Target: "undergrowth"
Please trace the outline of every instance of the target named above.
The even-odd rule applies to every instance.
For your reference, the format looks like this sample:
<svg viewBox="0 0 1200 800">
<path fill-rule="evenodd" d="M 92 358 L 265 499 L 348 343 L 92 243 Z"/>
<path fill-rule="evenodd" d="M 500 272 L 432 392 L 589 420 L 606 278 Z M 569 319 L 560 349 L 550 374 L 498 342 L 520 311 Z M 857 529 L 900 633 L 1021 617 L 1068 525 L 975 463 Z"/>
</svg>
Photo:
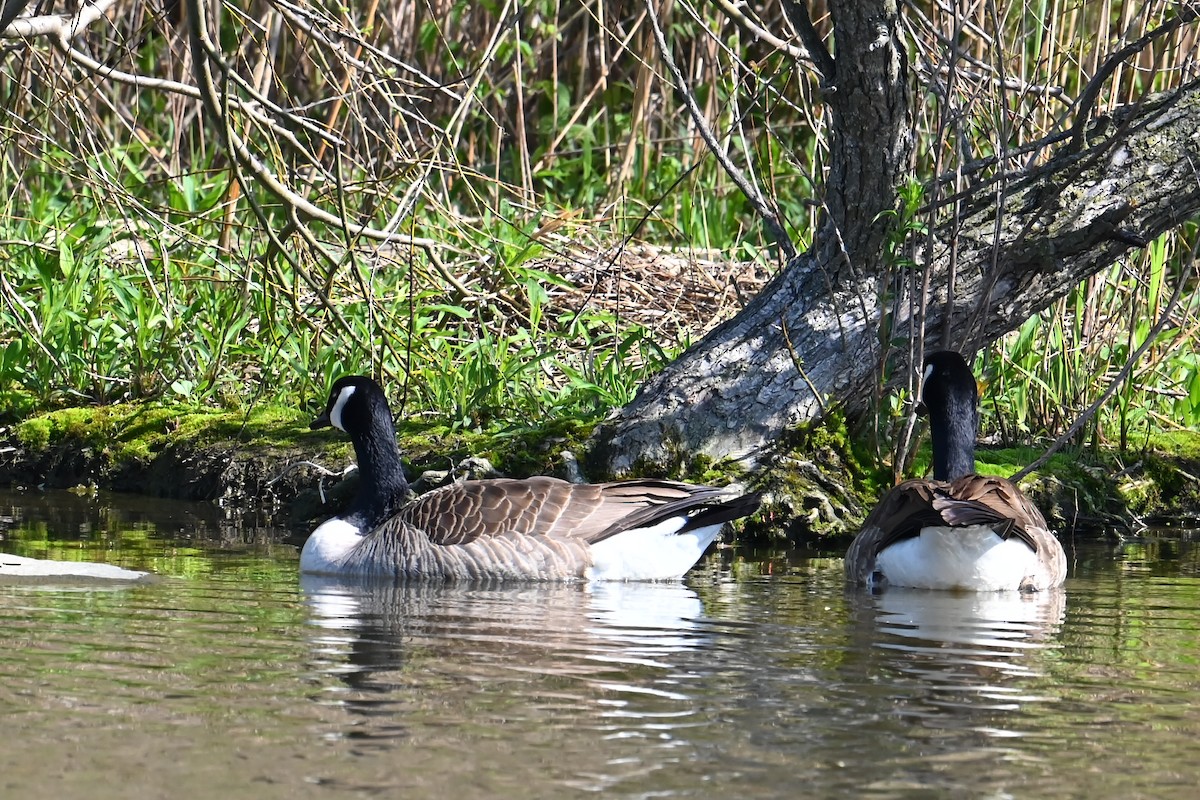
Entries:
<svg viewBox="0 0 1200 800">
<path fill-rule="evenodd" d="M 199 114 L 195 97 L 170 85 L 192 85 L 186 31 L 156 5 L 132 3 L 76 36 L 82 54 L 103 54 L 103 70 L 35 36 L 6 54 L 0 73 L 0 332 L 0 423 L 52 408 L 145 400 L 234 409 L 277 403 L 312 409 L 338 374 L 366 371 L 382 379 L 401 416 L 469 430 L 561 418 L 593 419 L 630 400 L 640 383 L 718 321 L 709 317 L 631 321 L 621 304 L 669 305 L 670 279 L 634 295 L 598 296 L 596 274 L 625 269 L 626 244 L 648 242 L 690 258 L 709 256 L 768 274 L 780 266 L 779 254 L 740 191 L 712 157 L 661 68 L 643 3 L 524 3 L 520 14 L 492 3 L 294 4 L 227 1 L 217 36 L 230 71 L 221 121 Z M 1028 3 L 983 3 L 970 18 L 962 7 L 916 1 L 903 11 L 916 92 L 917 177 L 926 185 L 938 175 L 942 194 L 961 190 L 952 168 L 965 153 L 984 161 L 1009 145 L 1057 131 L 1107 54 L 1173 16 L 1175 4 Z M 827 120 L 819 83 L 780 8 L 722 7 L 674 3 L 663 25 L 706 121 L 803 247 L 821 210 Z M 1033 441 L 1057 432 L 1091 400 L 1142 342 L 1182 273 L 1183 245 L 1171 236 L 1088 281 L 980 356 L 989 432 L 1006 442 Z M 1134 375 L 1081 438 L 1137 447 L 1152 431 L 1200 426 L 1200 357 L 1196 353 L 1197 294 L 1189 293 Z M 1097 109 L 1135 100 L 1145 91 L 1176 86 L 1195 74 L 1195 31 L 1187 28 L 1141 53 L 1107 79 Z M 909 212 L 896 247 L 897 268 L 904 269 L 903 241 L 925 229 Z M 818 36 L 831 37 L 831 23 L 820 2 L 808 4 Z M 257 163 L 283 186 L 269 190 L 249 171 Z M 242 136 L 253 159 L 231 157 L 233 135 Z M 110 69 L 158 82 L 117 80 Z M 318 219 L 299 200 L 333 217 Z"/>
</svg>

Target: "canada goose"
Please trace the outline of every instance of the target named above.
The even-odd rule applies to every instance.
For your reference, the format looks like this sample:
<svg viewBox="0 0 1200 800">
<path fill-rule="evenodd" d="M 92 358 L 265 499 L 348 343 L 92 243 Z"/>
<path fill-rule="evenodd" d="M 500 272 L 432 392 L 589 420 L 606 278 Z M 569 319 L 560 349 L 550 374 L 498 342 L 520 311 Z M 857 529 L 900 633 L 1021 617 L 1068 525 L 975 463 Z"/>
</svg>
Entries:
<svg viewBox="0 0 1200 800">
<path fill-rule="evenodd" d="M 1033 503 L 1008 479 L 974 474 L 975 440 L 978 428 L 978 389 L 972 372 L 960 353 L 941 350 L 926 357 L 919 413 L 929 414 L 933 455 L 933 480 L 908 480 L 891 489 L 871 512 L 849 548 L 845 562 L 847 580 L 874 588 L 888 585 L 932 589 L 1040 591 L 1064 583 L 1067 562 L 1062 547 Z"/>
<path fill-rule="evenodd" d="M 361 476 L 358 493 L 344 514 L 324 522 L 311 535 L 301 552 L 300 569 L 305 573 L 440 579 L 649 580 L 679 578 L 698 560 L 726 522 L 755 512 L 760 495 L 664 480 L 637 480 L 598 484 L 574 484 L 548 477 L 467 481 L 442 487 L 413 499 L 403 472 L 391 413 L 383 391 L 370 377 L 348 376 L 333 383 L 325 411 L 310 427 L 333 426 L 347 433 L 352 440 Z"/>
</svg>

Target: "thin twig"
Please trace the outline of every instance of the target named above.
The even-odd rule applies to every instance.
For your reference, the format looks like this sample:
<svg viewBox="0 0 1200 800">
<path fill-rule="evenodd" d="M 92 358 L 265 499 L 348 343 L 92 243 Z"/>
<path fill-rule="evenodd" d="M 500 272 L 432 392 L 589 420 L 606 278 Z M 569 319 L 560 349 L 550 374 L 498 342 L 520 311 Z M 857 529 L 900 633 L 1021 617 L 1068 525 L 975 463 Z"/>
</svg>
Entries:
<svg viewBox="0 0 1200 800">
<path fill-rule="evenodd" d="M 716 5 L 739 27 L 756 38 L 799 61 L 814 63 L 807 50 L 795 47 L 764 28 L 757 19 L 753 19 L 745 13 L 746 4 L 736 4 L 730 0 L 715 0 Z M 784 2 L 785 7 L 790 3 Z"/>
<path fill-rule="evenodd" d="M 782 4 L 785 14 L 797 32 L 813 60 L 817 70 L 822 76 L 824 85 L 831 85 L 835 76 L 835 61 L 822 41 L 813 24 L 806 5 L 800 0 L 783 0 Z"/>
<path fill-rule="evenodd" d="M 338 228 L 342 226 L 343 220 L 337 215 L 315 205 L 286 186 L 250 149 L 246 142 L 227 124 L 224 130 L 228 147 L 238 160 L 260 185 L 300 216 Z M 218 97 L 227 94 L 224 90 L 219 94 L 216 88 L 210 64 L 222 64 L 222 57 L 209 30 L 204 0 L 185 0 L 192 22 L 189 32 L 192 45 L 194 66 L 201 101 L 216 120 L 222 119 Z M 364 225 L 349 226 L 349 231 L 356 237 L 429 248 L 446 246 L 431 239 L 417 238 Z"/>
<path fill-rule="evenodd" d="M 103 0 L 93 5 L 88 5 L 71 17 L 52 15 L 19 18 L 0 33 L 0 39 L 30 39 L 45 38 L 73 63 L 96 76 L 122 84 L 172 93 L 200 100 L 200 92 L 197 87 L 167 79 L 135 74 L 120 70 L 99 61 L 73 46 L 70 42 L 103 16 L 118 0 Z M 262 97 L 263 102 L 248 102 L 233 98 L 231 105 L 273 131 L 299 151 L 304 149 L 291 130 L 272 119 L 263 111 L 264 107 L 294 122 L 304 124 L 303 118 L 293 115 Z M 341 140 L 329 136 L 322 131 L 312 131 L 315 135 L 323 136 L 336 145 L 342 144 Z"/>
<path fill-rule="evenodd" d="M 812 381 L 808 376 L 803 365 L 803 361 L 799 355 L 790 337 L 786 317 L 780 316 L 780 322 L 785 344 L 793 365 L 802 379 L 806 383 L 816 402 L 818 407 L 819 416 L 823 418 L 827 412 L 821 395 Z"/>
</svg>

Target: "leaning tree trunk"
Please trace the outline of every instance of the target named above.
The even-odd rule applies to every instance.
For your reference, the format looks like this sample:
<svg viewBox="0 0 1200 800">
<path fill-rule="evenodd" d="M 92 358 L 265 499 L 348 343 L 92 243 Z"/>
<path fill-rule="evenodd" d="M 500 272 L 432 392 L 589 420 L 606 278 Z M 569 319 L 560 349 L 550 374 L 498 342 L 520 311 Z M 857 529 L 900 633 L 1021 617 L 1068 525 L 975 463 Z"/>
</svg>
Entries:
<svg viewBox="0 0 1200 800">
<path fill-rule="evenodd" d="M 897 34 L 894 2 L 830 1 L 837 49 L 826 95 L 832 111 L 831 164 L 825 198 L 825 216 L 810 250 L 792 260 L 737 317 L 723 324 L 642 387 L 635 399 L 596 429 L 589 458 L 594 473 L 612 475 L 671 469 L 697 454 L 716 459 L 733 458 L 753 469 L 789 426 L 815 418 L 832 402 L 855 414 L 865 410 L 884 355 L 880 280 L 886 228 L 878 215 L 896 204 L 895 185 L 909 164 L 905 60 Z M 924 328 L 929 336 L 940 332 L 950 259 L 949 236 L 959 237 L 950 342 L 968 352 L 996 339 L 1134 247 L 1181 223 L 1200 210 L 1200 86 L 1194 83 L 1096 122 L 1035 172 L 1008 175 L 979 188 L 962 203 L 959 220 L 947 220 L 932 232 L 931 301 Z M 889 336 L 906 336 L 915 321 L 902 316 L 906 303 L 892 303 Z"/>
</svg>

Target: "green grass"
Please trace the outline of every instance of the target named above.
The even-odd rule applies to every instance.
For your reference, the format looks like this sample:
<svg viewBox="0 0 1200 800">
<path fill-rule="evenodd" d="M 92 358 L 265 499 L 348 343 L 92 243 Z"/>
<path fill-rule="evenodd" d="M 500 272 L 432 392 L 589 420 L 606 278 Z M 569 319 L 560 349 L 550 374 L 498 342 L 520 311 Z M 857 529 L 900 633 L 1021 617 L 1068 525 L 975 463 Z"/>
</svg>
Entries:
<svg viewBox="0 0 1200 800">
<path fill-rule="evenodd" d="M 1009 443 L 1049 436 L 1068 427 L 1082 410 L 1106 389 L 1138 348 L 1146 343 L 1154 323 L 1166 313 L 1172 288 L 1182 279 L 1184 253 L 1171 253 L 1170 235 L 1153 242 L 1142 257 L 1119 263 L 1096 278 L 1077 286 L 1057 305 L 1025 321 L 1018 329 L 979 356 L 979 371 L 987 383 L 984 398 L 985 427 Z M 1200 296 L 1186 291 L 1130 376 L 1080 434 L 1075 444 L 1114 444 L 1123 451 L 1135 451 L 1149 444 L 1152 433 L 1200 428 L 1200 363 L 1195 346 L 1195 331 L 1200 315 Z"/>
</svg>

